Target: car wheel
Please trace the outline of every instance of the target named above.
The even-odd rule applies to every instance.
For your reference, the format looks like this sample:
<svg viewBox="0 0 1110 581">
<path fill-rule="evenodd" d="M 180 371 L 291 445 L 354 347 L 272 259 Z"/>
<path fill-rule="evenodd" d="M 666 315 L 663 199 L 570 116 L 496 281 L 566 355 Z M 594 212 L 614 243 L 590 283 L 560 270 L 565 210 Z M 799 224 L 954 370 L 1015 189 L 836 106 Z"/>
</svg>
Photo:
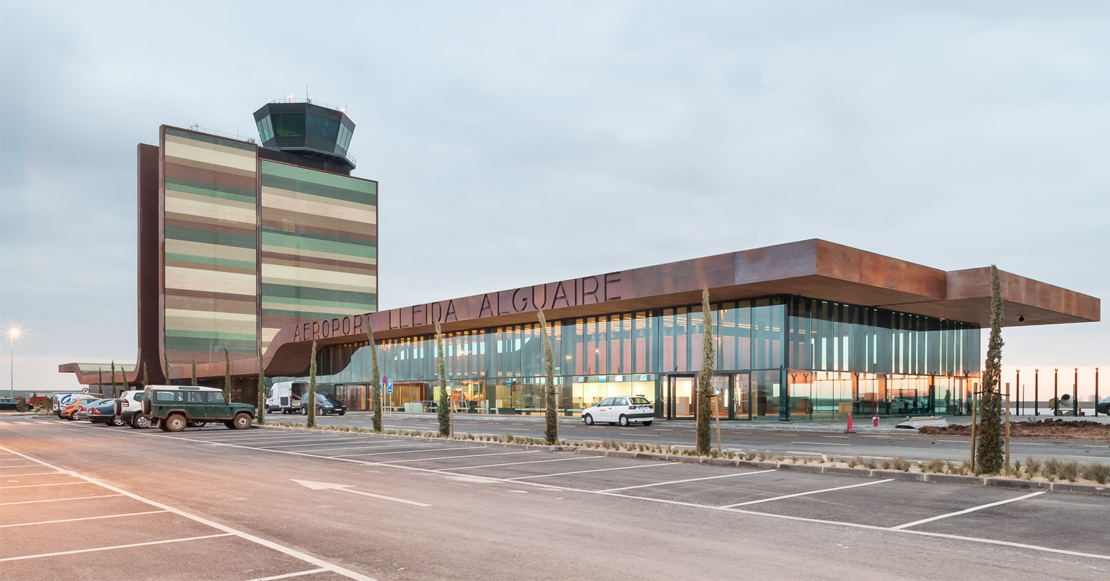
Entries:
<svg viewBox="0 0 1110 581">
<path fill-rule="evenodd" d="M 338 415 L 340 416 L 344 416 L 345 414 L 345 412 L 339 412 Z"/>
<path fill-rule="evenodd" d="M 644 426 L 651 426 L 653 422 L 651 421 L 646 421 L 642 422 Z"/>
<path fill-rule="evenodd" d="M 113 416 L 111 421 L 111 425 L 116 427 L 120 427 L 125 425 L 125 423 L 121 416 Z"/>
<path fill-rule="evenodd" d="M 590 426 L 594 424 L 594 419 L 593 419 L 591 414 L 586 414 L 584 415 L 583 416 L 583 420 L 586 425 Z"/>
<path fill-rule="evenodd" d="M 173 414 L 163 421 L 166 427 L 166 430 L 170 432 L 180 432 L 184 430 L 188 423 L 186 419 L 181 414 Z"/>
<path fill-rule="evenodd" d="M 620 426 L 627 426 L 629 425 L 629 421 L 626 415 L 621 415 L 618 421 Z"/>
<path fill-rule="evenodd" d="M 316 415 L 319 416 L 325 416 L 327 415 L 325 411 L 320 407 L 318 406 L 316 409 Z"/>
<path fill-rule="evenodd" d="M 233 419 L 231 428 L 236 429 L 248 429 L 252 423 L 252 418 L 247 412 L 240 412 Z"/>
<path fill-rule="evenodd" d="M 74 414 L 71 414 L 65 417 L 69 421 L 75 421 L 75 419 L 76 419 Z"/>
<path fill-rule="evenodd" d="M 137 414 L 132 417 L 131 423 L 131 427 L 135 429 L 145 429 L 150 427 L 150 418 L 142 414 Z"/>
<path fill-rule="evenodd" d="M 301 415 L 308 415 L 308 410 L 306 405 L 304 408 L 303 406 L 300 410 Z"/>
<path fill-rule="evenodd" d="M 188 426 L 191 427 L 197 427 L 197 428 L 205 426 L 207 422 L 203 421 L 195 421 L 193 422 L 189 422 Z"/>
</svg>

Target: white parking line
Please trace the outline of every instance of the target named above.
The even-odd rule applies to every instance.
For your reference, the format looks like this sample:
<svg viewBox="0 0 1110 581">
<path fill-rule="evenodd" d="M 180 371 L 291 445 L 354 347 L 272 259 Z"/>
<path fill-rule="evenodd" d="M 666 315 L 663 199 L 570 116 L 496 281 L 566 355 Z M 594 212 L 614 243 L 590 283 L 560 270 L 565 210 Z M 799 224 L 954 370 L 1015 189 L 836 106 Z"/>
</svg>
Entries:
<svg viewBox="0 0 1110 581">
<path fill-rule="evenodd" d="M 36 467 L 36 465 L 34 464 L 20 464 L 16 465 L 0 465 L 0 468 L 6 468 L 27 467 Z"/>
<path fill-rule="evenodd" d="M 428 458 L 408 459 L 402 460 L 381 462 L 383 464 L 391 464 L 428 461 L 450 459 L 458 458 L 479 457 L 518 454 L 529 454 L 538 452 L 540 451 L 519 451 L 517 452 L 489 453 L 479 454 L 470 454 L 464 455 Z"/>
<path fill-rule="evenodd" d="M 780 500 L 785 499 L 821 493 L 873 485 L 892 481 L 892 479 L 881 479 L 883 480 L 872 481 L 859 484 L 823 489 L 769 498 L 750 501 L 723 506 L 722 508 L 731 508 Z"/>
<path fill-rule="evenodd" d="M 152 545 L 182 542 L 220 537 L 232 536 L 230 532 L 218 534 L 201 536 L 148 542 L 88 549 L 84 549 L 15 557 L 3 558 L 0 562 L 57 556 L 63 555 L 93 552 L 128 548 Z"/>
<path fill-rule="evenodd" d="M 396 454 L 409 453 L 415 453 L 448 449 L 459 449 L 458 447 L 452 446 L 447 446 L 443 447 L 426 447 L 422 449 L 408 450 L 402 450 L 387 452 L 376 452 L 356 454 L 349 454 L 322 456 L 316 456 L 323 458 L 343 458 L 357 456 L 370 456 Z M 281 450 L 272 450 L 276 452 L 281 452 Z"/>
<path fill-rule="evenodd" d="M 40 472 L 36 473 L 28 473 L 10 474 L 0 475 L 3 478 L 14 477 L 33 476 L 44 475 L 63 474 L 60 472 Z"/>
<path fill-rule="evenodd" d="M 168 511 L 162 510 L 150 511 L 132 513 L 120 514 L 85 517 L 66 519 L 13 524 L 5 525 L 0 525 L 0 528 L 16 527 L 37 525 L 61 523 L 112 518 L 165 513 Z"/>
<path fill-rule="evenodd" d="M 41 484 L 29 485 L 7 486 L 0 487 L 0 489 L 30 488 L 35 487 L 55 486 L 68 485 L 73 485 L 88 484 L 88 482 L 66 482 L 62 483 L 53 483 Z"/>
<path fill-rule="evenodd" d="M 1045 491 L 1040 491 L 1018 497 L 996 502 L 978 506 L 950 513 L 944 514 L 899 525 L 891 528 L 898 530 L 956 516 L 962 515 L 992 507 L 1006 504 L 1034 497 L 1045 494 Z"/>
<path fill-rule="evenodd" d="M 256 447 L 268 449 L 287 448 L 307 446 L 333 445 L 344 444 L 349 444 L 361 446 L 372 445 L 399 444 L 403 442 L 395 440 L 388 440 L 376 442 L 369 442 L 363 439 L 355 440 L 333 440 L 321 442 L 293 444 L 277 444 L 279 445 L 264 444 Z"/>
<path fill-rule="evenodd" d="M 322 568 L 321 569 L 317 569 L 298 572 L 290 573 L 279 575 L 253 579 L 248 581 L 274 581 L 318 573 L 328 571 Z"/>
<path fill-rule="evenodd" d="M 440 469 L 440 471 L 448 472 L 458 470 L 466 470 L 484 468 L 505 466 L 540 463 L 556 462 L 580 460 L 604 458 L 604 456 L 584 456 L 582 457 L 562 458 L 556 459 L 531 461 L 504 463 L 486 465 Z"/>
<path fill-rule="evenodd" d="M 205 538 L 235 536 L 266 547 L 357 581 L 377 581 L 372 578 L 320 559 L 299 551 L 227 526 L 145 498 L 133 493 L 99 481 L 72 471 L 65 472 L 90 483 L 189 519 L 194 521 L 225 532 L 220 534 L 197 538 Z M 8 451 L 52 469 L 62 471 L 61 468 L 1 446 L 0 450 Z M 192 540 L 196 538 L 194 538 L 129 545 L 136 546 Z M 90 549 L 92 550 L 63 552 L 55 554 L 67 554 L 94 551 L 105 549 Z M 0 561 L 22 559 L 31 557 L 20 557 L 18 558 L 4 559 Z M 126 548 L 122 546 L 112 548 Z"/>
<path fill-rule="evenodd" d="M 789 442 L 792 444 L 820 445 L 825 446 L 851 446 L 852 444 L 831 443 L 827 442 L 818 442 L 800 441 L 795 442 Z"/>
<path fill-rule="evenodd" d="M 667 485 L 698 481 L 710 480 L 724 478 L 736 477 L 773 472 L 777 470 L 762 470 L 760 471 L 747 472 L 697 478 L 662 482 L 624 487 L 607 489 L 600 492 L 611 492 Z"/>
<path fill-rule="evenodd" d="M 74 497 L 53 499 L 49 499 L 25 501 L 2 503 L 0 503 L 0 506 L 15 505 L 52 502 L 70 501 L 122 496 L 122 494 L 108 494 L 106 495 L 99 495 L 79 497 Z"/>
<path fill-rule="evenodd" d="M 683 464 L 675 462 L 673 463 L 669 462 L 667 463 L 649 464 L 599 469 L 583 470 L 549 474 L 533 475 L 504 479 L 507 481 L 513 481 L 538 478 L 543 478 L 578 474 L 598 472 L 647 468 L 654 468 L 672 466 L 679 466 Z"/>
<path fill-rule="evenodd" d="M 386 445 L 375 445 L 372 443 L 366 443 L 357 445 L 332 448 L 305 450 L 300 451 L 307 452 L 320 452 L 340 450 L 347 450 L 365 448 L 369 448 L 378 449 L 391 447 Z M 257 447 L 252 449 L 275 451 L 282 451 L 277 449 L 262 447 Z M 395 443 L 393 440 L 388 442 L 383 442 L 386 444 Z"/>
</svg>

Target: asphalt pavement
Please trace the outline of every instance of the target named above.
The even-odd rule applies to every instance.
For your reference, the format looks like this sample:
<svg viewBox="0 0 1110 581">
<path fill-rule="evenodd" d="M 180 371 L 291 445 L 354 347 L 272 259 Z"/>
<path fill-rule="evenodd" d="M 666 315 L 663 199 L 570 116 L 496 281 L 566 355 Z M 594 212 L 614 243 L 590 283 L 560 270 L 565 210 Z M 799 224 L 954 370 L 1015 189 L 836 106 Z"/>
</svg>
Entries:
<svg viewBox="0 0 1110 581">
<path fill-rule="evenodd" d="M 1062 579 L 1110 578 L 1110 555 L 1105 530 L 1110 504 L 1102 497 L 637 460 L 464 442 L 435 441 L 366 434 L 207 427 L 174 434 L 45 419 L 0 419 L 0 563 L 5 579 L 542 579 L 635 577 L 642 578 L 984 579 L 1051 576 Z"/>
</svg>

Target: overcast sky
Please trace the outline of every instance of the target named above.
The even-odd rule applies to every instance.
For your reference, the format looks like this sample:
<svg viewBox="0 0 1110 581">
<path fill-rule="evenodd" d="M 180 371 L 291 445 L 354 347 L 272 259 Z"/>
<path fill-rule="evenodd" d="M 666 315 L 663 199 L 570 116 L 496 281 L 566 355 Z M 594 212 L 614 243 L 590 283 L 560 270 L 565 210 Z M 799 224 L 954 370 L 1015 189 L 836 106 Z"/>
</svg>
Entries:
<svg viewBox="0 0 1110 581">
<path fill-rule="evenodd" d="M 27 337 L 15 346 L 16 387 L 70 388 L 75 381 L 56 372 L 58 362 L 134 360 L 136 352 L 136 143 L 157 143 L 158 125 L 194 126 L 256 138 L 252 111 L 289 93 L 346 108 L 357 127 L 351 146 L 357 176 L 380 180 L 380 308 L 386 308 L 816 237 L 948 270 L 989 265 L 1105 299 L 1110 295 L 1110 4 L 1103 2 L 948 2 L 356 2 L 75 3 L 3 1 L 0 7 L 0 323 L 23 325 Z M 1081 367 L 1083 391 L 1093 391 L 1093 366 L 1110 367 L 1110 323 L 1006 329 L 1007 381 L 1014 366 L 1067 369 Z M 9 345 L 1 349 L 0 387 L 8 388 Z"/>
</svg>

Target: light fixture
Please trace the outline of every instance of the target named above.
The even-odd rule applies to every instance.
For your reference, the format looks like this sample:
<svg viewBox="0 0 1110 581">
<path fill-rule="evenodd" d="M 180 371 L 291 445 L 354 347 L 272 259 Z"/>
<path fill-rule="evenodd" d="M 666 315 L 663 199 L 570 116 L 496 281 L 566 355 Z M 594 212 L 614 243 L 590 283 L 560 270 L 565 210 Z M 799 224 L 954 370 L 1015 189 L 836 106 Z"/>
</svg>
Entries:
<svg viewBox="0 0 1110 581">
<path fill-rule="evenodd" d="M 1023 316 L 1019 316 L 1018 322 L 1024 322 L 1025 320 L 1024 316 L 1022 315 Z"/>
</svg>

